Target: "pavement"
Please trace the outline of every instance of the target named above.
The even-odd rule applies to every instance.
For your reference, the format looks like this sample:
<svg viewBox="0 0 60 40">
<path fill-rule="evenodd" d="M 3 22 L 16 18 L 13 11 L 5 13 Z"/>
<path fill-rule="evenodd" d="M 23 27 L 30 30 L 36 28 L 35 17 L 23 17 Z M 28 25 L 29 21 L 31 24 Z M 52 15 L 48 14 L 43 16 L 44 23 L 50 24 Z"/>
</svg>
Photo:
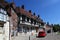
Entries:
<svg viewBox="0 0 60 40">
<path fill-rule="evenodd" d="M 10 40 L 32 40 L 36 39 L 36 35 L 32 35 L 28 36 L 30 35 L 27 35 L 23 34 L 25 35 L 19 34 L 18 36 L 12 37 L 12 39 Z"/>
</svg>

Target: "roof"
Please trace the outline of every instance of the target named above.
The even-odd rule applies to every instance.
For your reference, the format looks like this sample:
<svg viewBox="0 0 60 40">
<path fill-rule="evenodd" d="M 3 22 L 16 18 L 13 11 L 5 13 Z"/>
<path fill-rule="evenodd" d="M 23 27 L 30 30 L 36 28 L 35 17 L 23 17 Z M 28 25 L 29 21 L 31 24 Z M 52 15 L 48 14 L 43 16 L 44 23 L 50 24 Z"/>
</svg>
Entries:
<svg viewBox="0 0 60 40">
<path fill-rule="evenodd" d="M 32 13 L 30 13 L 27 11 L 19 7 L 15 7 L 17 8 L 15 9 L 18 15 L 20 15 L 18 14 L 24 15 L 30 18 L 31 18 Z"/>
<path fill-rule="evenodd" d="M 41 23 L 43 23 L 43 20 L 42 22 L 40 17 L 39 19 L 36 15 L 34 15 L 31 13 L 27 11 L 26 10 L 19 7 L 15 7 L 17 8 L 15 9 L 19 16 L 19 14 L 21 14 L 27 16 L 29 18 L 31 18 Z"/>
</svg>

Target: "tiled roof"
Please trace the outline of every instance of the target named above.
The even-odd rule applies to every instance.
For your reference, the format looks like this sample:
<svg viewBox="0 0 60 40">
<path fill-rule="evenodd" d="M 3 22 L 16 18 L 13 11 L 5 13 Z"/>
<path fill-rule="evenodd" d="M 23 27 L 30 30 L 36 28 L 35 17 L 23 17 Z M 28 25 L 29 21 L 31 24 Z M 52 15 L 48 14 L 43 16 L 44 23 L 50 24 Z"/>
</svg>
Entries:
<svg viewBox="0 0 60 40">
<path fill-rule="evenodd" d="M 30 13 L 27 11 L 19 7 L 17 7 L 16 10 L 16 12 L 22 14 L 22 15 L 26 15 L 27 17 L 31 18 L 32 13 Z M 19 14 L 18 13 L 18 15 L 19 15 Z"/>
<path fill-rule="evenodd" d="M 40 20 L 42 19 L 36 19 L 39 18 L 35 15 L 34 15 L 31 13 L 27 11 L 26 10 L 19 7 L 17 7 L 16 10 L 18 12 L 20 12 L 20 14 L 24 15 L 37 21 L 41 23 L 42 23 L 44 22 Z"/>
<path fill-rule="evenodd" d="M 19 13 L 26 16 L 35 20 L 42 23 L 44 22 L 40 20 L 42 19 L 36 19 L 39 18 L 35 15 L 34 15 L 31 13 L 22 8 L 18 7 L 15 7 L 17 6 L 13 3 L 10 3 L 10 4 L 5 1 L 0 3 L 1 4 L 7 9 L 8 15 L 12 16 L 11 15 L 11 7 L 10 9 L 11 5 L 12 5 L 12 6 L 19 16 Z"/>
</svg>

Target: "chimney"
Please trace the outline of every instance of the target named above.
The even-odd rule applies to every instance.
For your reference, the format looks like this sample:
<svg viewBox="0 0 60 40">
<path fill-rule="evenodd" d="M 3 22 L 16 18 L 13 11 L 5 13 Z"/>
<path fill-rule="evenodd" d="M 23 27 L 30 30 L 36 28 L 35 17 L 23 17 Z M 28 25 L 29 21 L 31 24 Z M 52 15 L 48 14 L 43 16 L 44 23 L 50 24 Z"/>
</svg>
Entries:
<svg viewBox="0 0 60 40">
<path fill-rule="evenodd" d="M 49 25 L 49 22 L 47 22 L 47 25 Z"/>
<path fill-rule="evenodd" d="M 22 5 L 21 8 L 24 9 L 24 5 Z"/>
<path fill-rule="evenodd" d="M 38 15 L 38 19 L 40 16 L 41 15 Z"/>
<path fill-rule="evenodd" d="M 31 10 L 29 10 L 29 13 L 31 13 Z"/>
<path fill-rule="evenodd" d="M 15 9 L 16 7 L 14 2 L 13 1 L 10 5 L 11 7 Z"/>
<path fill-rule="evenodd" d="M 33 13 L 34 16 L 37 14 Z"/>
</svg>

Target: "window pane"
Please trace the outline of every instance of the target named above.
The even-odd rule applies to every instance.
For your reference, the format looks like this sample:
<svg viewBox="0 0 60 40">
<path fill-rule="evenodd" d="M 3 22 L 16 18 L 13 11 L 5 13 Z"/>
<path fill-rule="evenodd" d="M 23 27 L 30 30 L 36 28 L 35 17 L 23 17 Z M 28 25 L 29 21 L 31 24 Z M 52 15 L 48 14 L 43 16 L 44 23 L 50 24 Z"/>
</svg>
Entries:
<svg viewBox="0 0 60 40">
<path fill-rule="evenodd" d="M 8 20 L 7 19 L 7 15 L 4 15 L 4 21 Z"/>
<path fill-rule="evenodd" d="M 7 19 L 7 15 L 5 15 L 1 13 L 0 14 L 0 20 L 2 21 L 6 21 Z"/>
<path fill-rule="evenodd" d="M 0 13 L 0 20 L 3 21 L 4 19 L 3 14 Z"/>
<path fill-rule="evenodd" d="M 5 10 L 4 13 L 5 14 L 7 14 Z"/>
<path fill-rule="evenodd" d="M 0 13 L 1 11 L 3 14 L 3 9 L 0 9 Z"/>
</svg>

